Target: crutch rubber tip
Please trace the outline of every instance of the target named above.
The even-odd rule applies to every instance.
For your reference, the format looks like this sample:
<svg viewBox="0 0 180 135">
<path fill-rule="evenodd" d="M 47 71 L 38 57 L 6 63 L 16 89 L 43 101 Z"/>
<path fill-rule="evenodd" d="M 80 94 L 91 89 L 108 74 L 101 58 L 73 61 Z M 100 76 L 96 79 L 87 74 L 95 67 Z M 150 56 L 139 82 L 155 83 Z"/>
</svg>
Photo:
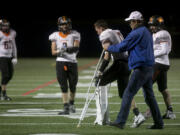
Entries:
<svg viewBox="0 0 180 135">
<path fill-rule="evenodd" d="M 81 125 L 77 125 L 77 128 L 81 127 L 79 126 Z"/>
</svg>

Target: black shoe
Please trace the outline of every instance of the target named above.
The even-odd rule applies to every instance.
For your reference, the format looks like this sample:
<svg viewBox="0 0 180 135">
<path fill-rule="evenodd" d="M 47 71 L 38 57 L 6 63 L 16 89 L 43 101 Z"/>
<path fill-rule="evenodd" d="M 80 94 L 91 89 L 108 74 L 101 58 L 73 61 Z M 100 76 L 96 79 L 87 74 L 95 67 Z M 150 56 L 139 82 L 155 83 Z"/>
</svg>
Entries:
<svg viewBox="0 0 180 135">
<path fill-rule="evenodd" d="M 63 111 L 59 112 L 58 115 L 69 115 L 70 114 L 69 105 L 70 104 L 66 103 L 65 102 Z"/>
<path fill-rule="evenodd" d="M 161 125 L 152 125 L 147 128 L 149 129 L 161 129 L 165 128 Z"/>
<path fill-rule="evenodd" d="M 59 111 L 58 115 L 69 115 L 69 113 L 70 115 L 69 110 L 65 110 L 60 112 Z"/>
<path fill-rule="evenodd" d="M 120 128 L 120 129 L 124 129 L 124 125 L 122 125 L 118 123 L 114 122 L 110 122 L 109 124 L 110 126 L 114 126 Z"/>
<path fill-rule="evenodd" d="M 7 96 L 3 96 L 2 95 L 1 100 L 5 100 L 9 101 L 13 100 L 9 97 Z"/>
<path fill-rule="evenodd" d="M 166 112 L 162 117 L 164 119 L 176 119 L 176 116 L 172 111 L 168 110 Z"/>
</svg>

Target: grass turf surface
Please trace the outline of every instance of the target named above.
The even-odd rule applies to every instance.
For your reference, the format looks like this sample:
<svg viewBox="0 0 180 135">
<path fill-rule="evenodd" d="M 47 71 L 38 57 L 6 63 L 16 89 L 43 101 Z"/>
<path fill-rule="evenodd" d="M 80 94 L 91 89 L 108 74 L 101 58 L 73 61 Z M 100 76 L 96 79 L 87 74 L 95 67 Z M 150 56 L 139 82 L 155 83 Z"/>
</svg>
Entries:
<svg viewBox="0 0 180 135">
<path fill-rule="evenodd" d="M 164 135 L 176 135 L 180 134 L 180 118 L 179 120 L 180 112 L 180 90 L 179 92 L 180 84 L 180 74 L 179 70 L 180 64 L 180 59 L 172 59 L 170 69 L 168 73 L 168 87 L 171 94 L 174 111 L 177 117 L 177 120 L 164 120 L 165 125 L 165 129 L 161 130 L 150 130 L 146 129 L 147 126 L 152 124 L 152 119 L 146 120 L 144 124 L 138 128 L 132 130 L 129 126 L 133 121 L 133 115 L 131 110 L 125 129 L 121 130 L 117 128 L 108 126 L 94 126 L 93 123 L 95 119 L 95 116 L 91 116 L 86 118 L 82 123 L 80 128 L 76 128 L 79 119 L 75 119 L 59 116 L 57 116 L 57 110 L 62 109 L 63 106 L 61 98 L 35 98 L 33 97 L 39 93 L 50 94 L 61 93 L 57 82 L 53 82 L 49 84 L 46 83 L 56 79 L 55 66 L 55 59 L 34 59 L 26 58 L 24 59 L 19 59 L 18 63 L 15 67 L 15 71 L 14 76 L 7 88 L 7 92 L 9 96 L 14 100 L 10 101 L 0 101 L 0 135 L 22 135 L 50 133 L 56 133 L 88 135 L 93 135 L 97 134 L 108 135 L 118 134 L 129 135 L 129 134 L 134 135 L 151 135 L 155 134 Z M 117 95 L 117 87 L 111 87 L 110 93 L 113 94 L 113 97 L 109 98 L 110 108 L 110 116 L 112 121 L 116 119 L 117 114 L 119 110 L 121 101 Z M 79 76 L 91 76 L 94 74 L 90 71 L 96 70 L 90 66 L 94 66 L 98 59 L 80 59 L 78 64 L 79 68 Z M 142 95 L 142 90 L 140 90 L 136 96 L 135 99 L 141 112 L 146 112 L 147 107 L 144 103 L 144 99 Z M 160 93 L 158 91 L 155 83 L 154 88 L 155 94 L 162 114 L 165 112 L 166 108 L 164 104 L 163 99 Z M 32 116 L 28 116 L 32 113 L 27 111 L 27 109 L 40 109 L 44 109 L 47 115 L 43 116 L 43 115 L 37 113 L 39 110 Z M 85 100 L 84 98 L 77 98 L 75 104 L 76 102 L 76 108 L 83 108 Z M 26 109 L 27 116 L 21 116 L 21 112 L 18 113 L 10 112 L 14 109 Z M 88 86 L 84 87 L 78 86 L 77 89 L 77 93 L 86 93 Z M 84 83 L 89 83 L 91 79 L 79 79 L 79 83 L 86 84 Z M 89 108 L 95 109 L 95 101 L 92 102 Z M 5 114 L 12 114 L 18 115 L 16 116 L 2 116 Z M 23 96 L 23 94 L 29 91 L 33 92 L 27 95 Z M 85 72 L 82 72 L 89 69 L 89 73 Z M 30 90 L 35 90 L 34 92 Z"/>
</svg>

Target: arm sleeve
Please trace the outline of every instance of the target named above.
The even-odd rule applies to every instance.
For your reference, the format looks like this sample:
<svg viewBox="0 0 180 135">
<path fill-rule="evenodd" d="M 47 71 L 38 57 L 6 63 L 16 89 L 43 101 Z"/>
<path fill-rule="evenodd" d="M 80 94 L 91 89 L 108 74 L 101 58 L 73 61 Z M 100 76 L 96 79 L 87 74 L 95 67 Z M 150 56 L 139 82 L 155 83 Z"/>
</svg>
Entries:
<svg viewBox="0 0 180 135">
<path fill-rule="evenodd" d="M 120 52 L 128 51 L 135 47 L 138 41 L 139 35 L 141 34 L 139 34 L 135 31 L 134 31 L 130 33 L 121 43 L 114 45 L 109 46 L 108 51 L 111 52 L 115 53 Z"/>
<path fill-rule="evenodd" d="M 75 31 L 73 31 L 73 40 L 75 41 L 76 40 L 80 42 L 81 38 L 81 36 L 79 32 Z"/>
<path fill-rule="evenodd" d="M 17 58 L 17 51 L 15 37 L 16 39 L 16 31 L 14 34 L 14 39 L 12 41 L 13 46 L 12 49 L 13 49 L 12 52 L 12 56 L 15 58 Z"/>
</svg>

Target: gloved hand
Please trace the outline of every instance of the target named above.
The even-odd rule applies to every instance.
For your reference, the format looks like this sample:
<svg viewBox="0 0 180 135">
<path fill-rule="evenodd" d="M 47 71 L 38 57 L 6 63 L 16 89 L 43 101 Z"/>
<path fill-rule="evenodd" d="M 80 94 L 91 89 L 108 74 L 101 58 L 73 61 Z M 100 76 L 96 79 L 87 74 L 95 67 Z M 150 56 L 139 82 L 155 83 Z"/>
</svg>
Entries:
<svg viewBox="0 0 180 135">
<path fill-rule="evenodd" d="M 57 50 L 58 57 L 59 55 L 60 57 L 64 54 L 63 53 L 67 51 L 67 47 L 62 47 L 62 48 Z"/>
<path fill-rule="evenodd" d="M 95 87 L 97 87 L 98 83 L 102 77 L 103 73 L 102 75 L 102 72 L 98 71 L 97 75 L 95 77 Z"/>
<path fill-rule="evenodd" d="M 63 53 L 67 51 L 67 47 L 62 47 L 60 50 L 61 53 Z"/>
<path fill-rule="evenodd" d="M 17 58 L 13 58 L 11 62 L 14 64 L 12 65 L 16 65 L 18 61 Z"/>
</svg>

